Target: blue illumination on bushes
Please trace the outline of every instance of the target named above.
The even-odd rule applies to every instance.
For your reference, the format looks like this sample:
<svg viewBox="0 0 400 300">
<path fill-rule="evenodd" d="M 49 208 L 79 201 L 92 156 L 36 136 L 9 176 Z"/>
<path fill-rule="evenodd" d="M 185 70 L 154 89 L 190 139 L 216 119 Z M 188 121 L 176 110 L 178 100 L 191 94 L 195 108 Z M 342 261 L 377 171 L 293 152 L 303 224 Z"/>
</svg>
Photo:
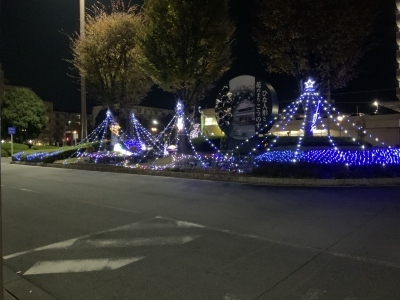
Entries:
<svg viewBox="0 0 400 300">
<path fill-rule="evenodd" d="M 43 162 L 44 158 L 51 157 L 57 155 L 62 152 L 64 151 L 62 150 L 55 150 L 57 151 L 49 152 L 35 152 L 31 154 L 29 154 L 25 156 L 24 160 L 28 162 Z M 13 155 L 13 159 L 17 161 L 21 161 L 23 155 L 24 157 L 25 153 L 23 150 L 23 152 L 19 152 Z"/>
<path fill-rule="evenodd" d="M 264 162 L 281 162 L 290 163 L 301 162 L 325 164 L 330 164 L 339 163 L 351 165 L 379 165 L 400 164 L 400 149 L 386 149 L 356 150 L 336 150 L 332 149 L 320 150 L 291 151 L 292 150 L 276 151 L 270 151 L 256 157 L 256 161 L 259 163 Z"/>
</svg>

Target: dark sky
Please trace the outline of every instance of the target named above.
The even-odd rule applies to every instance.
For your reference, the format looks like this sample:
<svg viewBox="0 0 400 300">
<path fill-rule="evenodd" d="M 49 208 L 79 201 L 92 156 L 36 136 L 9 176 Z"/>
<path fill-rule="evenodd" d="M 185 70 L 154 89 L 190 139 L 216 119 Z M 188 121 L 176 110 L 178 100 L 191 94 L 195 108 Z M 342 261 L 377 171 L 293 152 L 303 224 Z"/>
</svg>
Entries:
<svg viewBox="0 0 400 300">
<path fill-rule="evenodd" d="M 79 0 L 1 0 L 0 24 L 1 28 L 0 58 L 6 78 L 10 85 L 24 86 L 29 87 L 45 101 L 53 101 L 55 110 L 80 111 L 80 102 L 79 81 L 70 75 L 78 75 L 70 69 L 71 65 L 66 60 L 71 58 L 68 36 L 79 29 Z M 358 79 L 351 82 L 346 89 L 340 90 L 332 97 L 338 102 L 371 102 L 375 99 L 386 100 L 396 100 L 395 94 L 396 80 L 396 52 L 397 48 L 395 36 L 396 27 L 395 14 L 396 9 L 395 0 L 382 0 L 381 9 L 376 27 L 376 35 L 377 46 L 365 56 L 361 64 L 361 75 Z M 216 95 L 222 84 L 235 76 L 244 75 L 253 75 L 262 77 L 273 85 L 277 92 L 279 101 L 284 102 L 297 98 L 296 83 L 292 78 L 265 73 L 250 37 L 250 10 L 249 5 L 255 0 L 231 0 L 231 9 L 237 30 L 236 40 L 233 51 L 236 58 L 230 71 L 226 73 L 208 99 L 207 105 L 212 106 Z M 173 107 L 174 103 L 172 95 L 158 90 L 151 93 L 143 104 L 164 107 Z M 90 7 L 96 0 L 86 0 L 86 7 Z M 89 112 L 94 102 L 89 102 Z M 109 0 L 99 1 L 108 5 Z M 373 108 L 368 103 L 366 109 Z"/>
</svg>

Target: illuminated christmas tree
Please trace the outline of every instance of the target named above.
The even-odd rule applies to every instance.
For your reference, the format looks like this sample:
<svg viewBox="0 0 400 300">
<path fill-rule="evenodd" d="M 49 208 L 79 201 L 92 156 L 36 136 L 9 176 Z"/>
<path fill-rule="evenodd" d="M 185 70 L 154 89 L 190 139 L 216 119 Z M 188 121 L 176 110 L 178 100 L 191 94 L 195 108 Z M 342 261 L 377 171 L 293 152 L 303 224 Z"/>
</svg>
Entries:
<svg viewBox="0 0 400 300">
<path fill-rule="evenodd" d="M 320 116 L 320 110 L 323 104 L 324 99 L 320 95 L 318 91 L 316 91 L 315 82 L 310 77 L 304 84 L 304 91 L 302 95 L 297 99 L 302 104 L 304 112 L 304 120 L 302 124 L 302 128 L 301 128 L 304 133 L 305 137 L 313 136 L 313 133 L 316 128 L 316 123 Z"/>
</svg>

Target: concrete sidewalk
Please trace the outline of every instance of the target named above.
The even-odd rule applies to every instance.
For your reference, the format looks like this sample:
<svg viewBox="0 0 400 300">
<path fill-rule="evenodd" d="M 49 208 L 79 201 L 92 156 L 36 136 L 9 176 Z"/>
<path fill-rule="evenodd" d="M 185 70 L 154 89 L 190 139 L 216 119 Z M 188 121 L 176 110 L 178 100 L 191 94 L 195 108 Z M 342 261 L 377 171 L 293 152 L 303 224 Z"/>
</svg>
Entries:
<svg viewBox="0 0 400 300">
<path fill-rule="evenodd" d="M 7 292 L 7 291 L 3 289 L 4 296 L 4 300 L 13 300 L 18 299 L 16 298 Z"/>
<path fill-rule="evenodd" d="M 57 300 L 56 298 L 50 295 L 30 282 L 20 275 L 16 273 L 7 267 L 3 265 L 3 278 L 4 296 L 4 300 Z"/>
<path fill-rule="evenodd" d="M 10 163 L 11 161 L 11 157 L 1 157 L 1 163 Z"/>
</svg>

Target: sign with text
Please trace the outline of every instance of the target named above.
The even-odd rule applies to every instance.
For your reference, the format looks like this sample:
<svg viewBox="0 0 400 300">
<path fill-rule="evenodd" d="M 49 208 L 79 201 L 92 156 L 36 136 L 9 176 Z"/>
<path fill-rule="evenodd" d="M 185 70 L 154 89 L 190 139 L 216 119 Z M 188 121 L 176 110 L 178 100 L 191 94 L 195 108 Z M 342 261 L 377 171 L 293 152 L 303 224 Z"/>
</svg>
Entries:
<svg viewBox="0 0 400 300">
<path fill-rule="evenodd" d="M 12 135 L 10 134 L 16 134 L 16 128 L 14 127 L 8 127 L 8 134 Z"/>
<path fill-rule="evenodd" d="M 247 140 L 255 135 L 264 134 L 272 127 L 274 120 L 278 113 L 278 105 L 276 93 L 272 86 L 260 79 L 253 76 L 245 75 L 236 77 L 229 81 L 229 84 L 224 87 L 216 101 L 215 111 L 218 124 L 225 134 L 232 138 L 239 140 Z"/>
</svg>

